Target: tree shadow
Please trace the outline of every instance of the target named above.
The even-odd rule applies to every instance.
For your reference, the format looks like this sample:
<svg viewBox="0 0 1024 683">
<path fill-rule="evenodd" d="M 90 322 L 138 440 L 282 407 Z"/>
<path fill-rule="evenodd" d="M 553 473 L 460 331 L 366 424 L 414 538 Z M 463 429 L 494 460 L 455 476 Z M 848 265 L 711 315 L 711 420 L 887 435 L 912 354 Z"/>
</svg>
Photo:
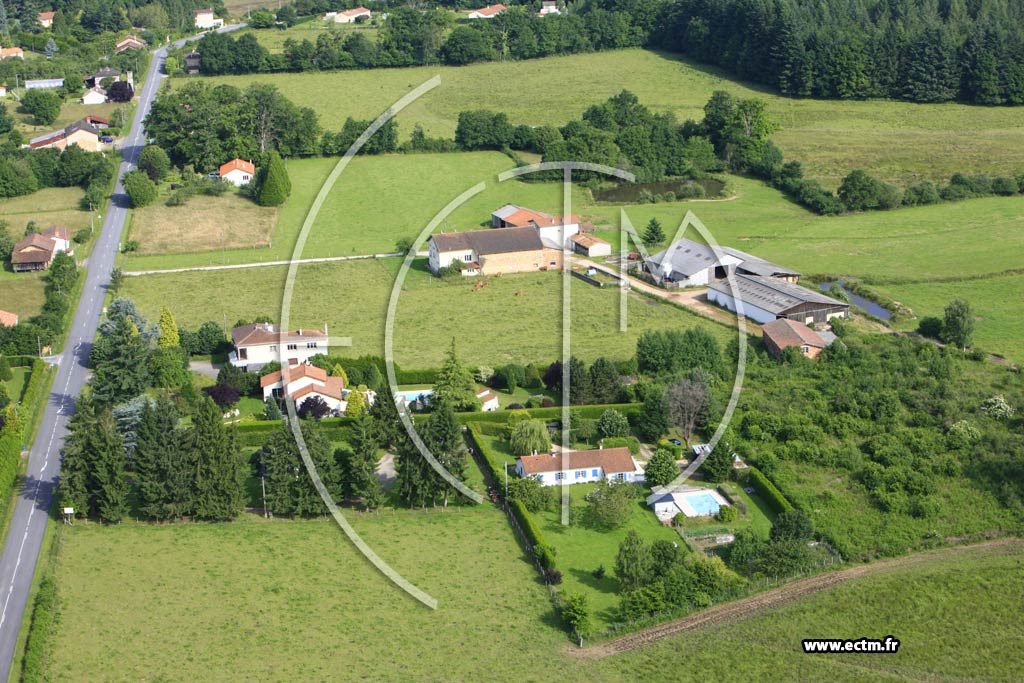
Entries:
<svg viewBox="0 0 1024 683">
<path fill-rule="evenodd" d="M 568 571 L 582 584 L 592 589 L 602 593 L 617 594 L 620 588 L 620 581 L 607 573 L 600 579 L 596 578 L 591 571 L 573 568 Z"/>
<path fill-rule="evenodd" d="M 26 475 L 19 486 L 19 495 L 22 499 L 34 501 L 36 509 L 45 513 L 49 513 L 56 487 L 56 481 L 53 479 L 41 479 L 31 475 Z"/>
</svg>

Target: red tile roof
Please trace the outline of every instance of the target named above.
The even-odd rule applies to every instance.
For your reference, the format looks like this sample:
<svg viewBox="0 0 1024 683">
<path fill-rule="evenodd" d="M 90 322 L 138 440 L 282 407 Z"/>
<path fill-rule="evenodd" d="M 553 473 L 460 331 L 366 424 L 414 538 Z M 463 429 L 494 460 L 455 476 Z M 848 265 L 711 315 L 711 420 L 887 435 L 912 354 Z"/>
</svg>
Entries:
<svg viewBox="0 0 1024 683">
<path fill-rule="evenodd" d="M 571 236 L 570 239 L 581 246 L 587 248 L 602 244 L 607 245 L 611 245 L 606 241 L 593 235 L 578 233 Z"/>
<path fill-rule="evenodd" d="M 567 468 L 562 466 L 563 454 L 544 454 L 519 457 L 523 471 L 527 475 L 577 469 L 602 468 L 605 474 L 636 471 L 637 466 L 626 446 L 617 448 L 577 451 L 564 454 L 564 458 Z"/>
<path fill-rule="evenodd" d="M 70 229 L 63 226 L 51 226 L 42 231 L 41 234 L 45 237 L 56 238 L 69 242 L 71 239 Z"/>
<path fill-rule="evenodd" d="M 40 12 L 38 16 L 40 22 L 47 20 L 52 20 L 55 15 L 55 11 L 50 11 L 46 12 Z"/>
<path fill-rule="evenodd" d="M 255 167 L 253 163 L 237 158 L 236 158 L 220 166 L 219 173 L 222 177 L 235 170 L 240 170 L 251 175 L 255 175 Z"/>
<path fill-rule="evenodd" d="M 362 7 L 358 7 L 340 12 L 340 14 L 349 17 L 354 17 L 362 15 L 371 13 L 369 9 Z"/>
<path fill-rule="evenodd" d="M 314 339 L 324 339 L 328 335 L 322 330 L 299 329 L 282 335 L 277 325 L 266 323 L 257 323 L 234 328 L 232 332 L 232 339 L 235 346 L 266 345 L 282 342 L 291 342 Z"/>
<path fill-rule="evenodd" d="M 781 350 L 791 346 L 801 346 L 805 345 L 824 348 L 828 345 L 819 334 L 803 323 L 786 318 L 782 318 L 767 323 L 762 326 L 762 336 L 769 339 Z"/>
<path fill-rule="evenodd" d="M 326 382 L 328 378 L 326 371 L 316 366 L 306 364 L 302 364 L 295 367 L 289 368 L 289 383 L 294 382 L 300 379 L 308 377 L 319 382 Z M 268 374 L 260 378 L 260 384 L 262 388 L 282 381 L 283 371 L 279 370 Z"/>
<path fill-rule="evenodd" d="M 0 311 L 0 326 L 12 327 L 18 324 L 19 316 L 16 314 L 1 310 Z"/>
<path fill-rule="evenodd" d="M 490 17 L 499 14 L 508 8 L 504 5 L 499 3 L 497 4 L 491 5 L 471 11 L 471 13 L 476 13 Z"/>
</svg>

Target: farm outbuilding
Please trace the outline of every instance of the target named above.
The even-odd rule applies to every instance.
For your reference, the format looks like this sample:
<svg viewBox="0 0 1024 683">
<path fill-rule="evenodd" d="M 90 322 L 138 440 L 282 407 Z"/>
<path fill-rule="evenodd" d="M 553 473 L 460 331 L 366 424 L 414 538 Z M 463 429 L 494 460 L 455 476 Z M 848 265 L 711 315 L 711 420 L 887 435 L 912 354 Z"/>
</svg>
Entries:
<svg viewBox="0 0 1024 683">
<path fill-rule="evenodd" d="M 781 318 L 788 318 L 808 324 L 827 322 L 835 317 L 848 318 L 850 305 L 780 278 L 735 274 L 731 281 L 735 284 L 735 292 L 728 279 L 709 285 L 707 296 L 709 300 L 731 311 L 737 311 L 737 298 L 742 302 L 745 316 L 758 323 L 765 323 Z"/>
</svg>

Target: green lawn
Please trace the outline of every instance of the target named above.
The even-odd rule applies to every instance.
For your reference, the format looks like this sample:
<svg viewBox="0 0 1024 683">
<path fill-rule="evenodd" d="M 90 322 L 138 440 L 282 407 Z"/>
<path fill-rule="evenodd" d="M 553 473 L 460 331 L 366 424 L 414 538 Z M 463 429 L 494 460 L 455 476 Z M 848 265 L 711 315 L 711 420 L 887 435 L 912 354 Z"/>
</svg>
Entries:
<svg viewBox="0 0 1024 683">
<path fill-rule="evenodd" d="M 73 234 L 78 230 L 90 226 L 90 212 L 78 210 L 78 203 L 83 194 L 80 188 L 45 188 L 30 195 L 4 200 L 0 205 L 0 221 L 7 222 L 6 230 L 18 241 L 24 236 L 26 226 L 29 221 L 35 221 L 40 229 L 55 226 L 67 226 Z M 44 283 L 41 273 L 13 273 L 5 262 L 0 270 L 0 309 L 18 314 L 21 318 L 26 319 L 39 313 L 44 302 Z M 76 249 L 82 249 L 81 245 L 76 245 Z M 5 228 L 0 223 L 0 231 Z"/>
<path fill-rule="evenodd" d="M 953 557 L 940 556 L 845 584 L 741 621 L 719 624 L 599 661 L 572 658 L 532 565 L 525 561 L 502 514 L 489 507 L 425 513 L 403 511 L 351 516 L 358 533 L 396 569 L 440 601 L 437 611 L 425 609 L 393 588 L 347 542 L 331 520 L 267 522 L 252 515 L 230 524 L 184 524 L 157 526 L 77 524 L 64 530 L 56 568 L 62 609 L 46 670 L 52 680 L 156 681 L 435 680 L 665 682 L 717 680 L 726 683 L 762 680 L 768 671 L 777 680 L 899 683 L 926 680 L 1017 681 L 1017 660 L 1007 656 L 1018 640 L 1024 554 L 1020 545 L 966 551 Z M 836 655 L 812 657 L 799 652 L 802 637 L 882 637 L 892 634 L 903 642 L 897 655 Z M 571 550 L 574 539 L 559 538 L 560 560 Z M 586 559 L 585 570 L 601 559 Z"/>
<path fill-rule="evenodd" d="M 8 395 L 12 402 L 19 402 L 26 383 L 31 373 L 31 369 L 27 367 L 14 367 L 12 370 L 12 379 L 4 382 L 3 383 Z"/>
<path fill-rule="evenodd" d="M 491 278 L 488 285 L 476 290 L 477 279 L 438 280 L 425 270 L 424 259 L 417 259 L 404 284 L 397 311 L 394 344 L 397 362 L 404 368 L 438 367 L 451 337 L 456 339 L 460 357 L 466 364 L 495 367 L 510 362 L 548 363 L 561 355 L 561 275 L 555 272 L 522 274 Z M 304 265 L 299 269 L 292 305 L 290 326 L 321 327 L 326 322 L 332 335 L 352 336 L 353 347 L 332 350 L 342 355 L 383 354 L 386 310 L 400 259 L 392 258 Z M 147 317 L 156 320 L 163 305 L 169 305 L 179 325 L 194 328 L 206 320 L 233 322 L 263 314 L 279 320 L 285 267 L 268 267 L 252 269 L 166 274 L 126 278 L 120 294 L 135 300 Z M 629 326 L 625 333 L 619 332 L 619 290 L 599 289 L 572 278 L 572 353 L 589 360 L 602 355 L 621 360 L 633 355 L 636 338 L 645 330 L 703 325 L 724 344 L 736 334 L 728 328 L 662 303 L 633 295 L 629 296 Z"/>
<path fill-rule="evenodd" d="M 372 118 L 426 80 L 440 74 L 443 84 L 398 115 L 403 139 L 420 122 L 431 135 L 453 136 L 459 111 L 482 108 L 506 111 L 513 123 L 561 125 L 595 103 L 628 88 L 655 111 L 672 111 L 679 120 L 702 117 L 702 108 L 713 91 L 722 89 L 744 97 L 756 96 L 766 100 L 771 114 L 783 129 L 773 136 L 787 157 L 804 162 L 809 173 L 832 187 L 853 168 L 864 167 L 887 179 L 905 182 L 920 178 L 945 179 L 955 171 L 1019 172 L 1024 165 L 1024 121 L 1013 108 L 942 104 L 935 105 L 885 101 L 842 101 L 784 98 L 755 85 L 736 83 L 726 73 L 663 53 L 635 49 L 513 62 L 481 64 L 462 67 L 425 67 L 298 74 L 266 74 L 220 77 L 211 80 L 243 86 L 252 82 L 273 82 L 294 102 L 317 109 L 324 128 L 339 129 L 346 117 Z M 482 83 L 502 83 L 502 92 L 530 94 L 526 97 L 497 98 Z"/>
<path fill-rule="evenodd" d="M 1024 362 L 1024 320 L 1020 293 L 1024 291 L 1024 274 L 992 278 L 944 283 L 928 283 L 886 286 L 884 290 L 901 302 L 911 307 L 920 315 L 942 316 L 943 309 L 949 301 L 959 298 L 970 302 L 976 316 L 974 342 L 981 349 L 1002 354 L 1018 362 Z M 917 321 L 912 321 L 907 325 L 914 326 Z"/>
<path fill-rule="evenodd" d="M 597 631 L 602 631 L 616 620 L 615 612 L 619 602 L 620 583 L 613 573 L 619 545 L 629 531 L 636 530 L 647 542 L 666 540 L 683 544 L 676 531 L 661 524 L 653 513 L 647 508 L 644 499 L 639 499 L 628 521 L 620 528 L 610 531 L 593 529 L 583 524 L 562 525 L 561 520 L 561 506 L 539 513 L 535 517 L 549 545 L 553 547 L 556 554 L 558 569 L 562 572 L 564 591 L 586 593 L 594 615 Z M 570 505 L 581 514 L 590 506 L 583 498 L 597 486 L 593 484 L 577 484 L 569 487 Z M 591 573 L 602 565 L 606 568 L 605 576 L 599 580 Z M 643 489 L 645 496 L 649 490 Z"/>
</svg>

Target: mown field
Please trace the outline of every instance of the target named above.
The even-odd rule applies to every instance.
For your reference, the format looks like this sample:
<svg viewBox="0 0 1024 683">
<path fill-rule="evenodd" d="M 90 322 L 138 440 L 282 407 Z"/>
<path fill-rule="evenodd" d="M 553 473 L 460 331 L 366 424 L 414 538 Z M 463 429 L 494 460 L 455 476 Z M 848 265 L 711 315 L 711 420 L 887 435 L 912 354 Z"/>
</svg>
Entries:
<svg viewBox="0 0 1024 683">
<path fill-rule="evenodd" d="M 735 82 L 722 72 L 682 60 L 674 55 L 636 49 L 514 62 L 479 64 L 462 67 L 425 67 L 298 74 L 266 74 L 220 77 L 211 80 L 242 86 L 252 82 L 272 82 L 296 103 L 316 109 L 325 128 L 339 129 L 347 116 L 372 119 L 406 93 L 438 74 L 443 84 L 398 115 L 401 137 L 407 137 L 418 122 L 432 135 L 453 136 L 459 111 L 483 108 L 505 111 L 514 123 L 562 125 L 591 105 L 627 88 L 655 111 L 672 111 L 680 120 L 702 117 L 702 108 L 714 90 L 726 90 L 743 97 L 760 97 L 768 103 L 771 114 L 783 129 L 773 136 L 787 157 L 805 162 L 809 174 L 834 187 L 852 168 L 863 167 L 886 179 L 906 182 L 921 178 L 941 179 L 956 171 L 1019 172 L 1024 168 L 1024 120 L 1014 108 L 982 107 L 954 104 L 929 105 L 886 101 L 838 101 L 784 98 L 757 86 Z M 502 83 L 502 88 L 480 87 L 486 83 Z M 508 93 L 528 94 L 509 98 Z"/>
<path fill-rule="evenodd" d="M 395 360 L 405 368 L 437 367 L 454 336 L 463 362 L 494 367 L 509 362 L 549 362 L 561 356 L 561 274 L 556 272 L 510 275 L 492 278 L 480 288 L 474 278 L 440 281 L 425 270 L 425 259 L 417 259 L 408 275 L 399 300 L 394 335 Z M 325 321 L 332 336 L 352 336 L 353 347 L 334 350 L 342 355 L 383 354 L 387 305 L 401 261 L 395 258 L 304 265 L 299 269 L 292 303 L 291 326 L 322 327 Z M 120 294 L 135 300 L 145 315 L 155 320 L 164 304 L 170 306 L 179 325 L 194 328 L 208 319 L 232 325 L 236 320 L 264 314 L 279 320 L 286 267 L 263 267 L 250 269 L 178 273 L 126 278 Z M 628 332 L 619 332 L 619 290 L 600 289 L 572 278 L 572 352 L 590 361 L 601 355 L 623 360 L 634 354 L 636 338 L 645 330 L 702 325 L 724 342 L 736 335 L 731 329 L 666 304 L 630 295 Z"/>
<path fill-rule="evenodd" d="M 277 214 L 277 209 L 257 206 L 253 201 L 231 192 L 219 197 L 193 197 L 186 205 L 173 207 L 160 203 L 133 210 L 129 238 L 139 242 L 139 254 L 189 253 L 232 248 L 261 248 L 269 245 Z"/>
<path fill-rule="evenodd" d="M 41 125 L 29 114 L 21 109 L 17 101 L 11 98 L 5 100 L 8 110 L 14 117 L 17 127 L 26 138 L 33 138 L 63 128 L 87 115 L 94 115 L 110 120 L 119 107 L 125 107 L 125 105 L 116 103 L 107 103 L 92 105 L 84 105 L 79 103 L 77 99 L 71 100 L 63 105 L 58 117 L 52 125 Z M 125 109 L 130 115 L 131 109 Z"/>
<path fill-rule="evenodd" d="M 761 679 L 902 682 L 929 680 L 1013 681 L 1019 678 L 1012 652 L 1019 632 L 1018 606 L 1024 598 L 1024 552 L 1019 545 L 990 547 L 931 557 L 853 581 L 741 621 L 719 624 L 598 661 L 573 658 L 533 567 L 524 560 L 501 512 L 488 507 L 439 513 L 402 512 L 353 517 L 355 529 L 398 571 L 439 600 L 437 611 L 427 610 L 396 590 L 360 557 L 330 520 L 266 522 L 252 516 L 230 524 L 153 526 L 80 524 L 64 530 L 57 568 L 62 613 L 46 666 L 50 679 L 83 681 L 192 680 L 220 681 L 369 680 L 412 681 L 716 681 L 744 683 Z M 890 634 L 902 641 L 898 655 L 806 655 L 799 650 L 801 638 L 882 638 Z"/>
<path fill-rule="evenodd" d="M 6 230 L 16 240 L 23 239 L 28 222 L 34 220 L 40 230 L 53 226 L 65 226 L 70 228 L 72 233 L 90 224 L 90 213 L 77 208 L 83 193 L 80 188 L 46 188 L 31 195 L 4 200 L 0 205 L 0 221 L 7 222 Z M 39 313 L 43 304 L 45 284 L 40 273 L 14 273 L 6 262 L 0 269 L 0 309 L 15 313 L 25 319 Z"/>
</svg>

